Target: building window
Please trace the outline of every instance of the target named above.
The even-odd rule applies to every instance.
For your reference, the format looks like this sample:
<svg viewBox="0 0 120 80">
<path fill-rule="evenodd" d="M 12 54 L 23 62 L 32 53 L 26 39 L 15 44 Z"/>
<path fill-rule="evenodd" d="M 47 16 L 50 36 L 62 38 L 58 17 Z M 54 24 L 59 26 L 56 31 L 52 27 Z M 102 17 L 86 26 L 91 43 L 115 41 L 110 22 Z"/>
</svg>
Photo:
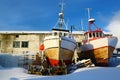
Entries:
<svg viewBox="0 0 120 80">
<path fill-rule="evenodd" d="M 22 41 L 22 43 L 21 47 L 24 48 L 28 48 L 28 41 Z"/>
<path fill-rule="evenodd" d="M 19 38 L 19 35 L 16 35 L 16 38 Z"/>
<path fill-rule="evenodd" d="M 20 41 L 13 41 L 13 48 L 20 48 Z"/>
</svg>

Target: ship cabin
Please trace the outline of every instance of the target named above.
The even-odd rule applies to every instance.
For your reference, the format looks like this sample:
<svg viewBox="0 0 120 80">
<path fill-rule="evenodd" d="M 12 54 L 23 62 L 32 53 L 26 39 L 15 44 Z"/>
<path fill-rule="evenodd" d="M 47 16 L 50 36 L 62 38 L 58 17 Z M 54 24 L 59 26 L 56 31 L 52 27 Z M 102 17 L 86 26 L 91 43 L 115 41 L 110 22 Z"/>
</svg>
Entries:
<svg viewBox="0 0 120 80">
<path fill-rule="evenodd" d="M 59 29 L 52 29 L 52 34 L 53 36 L 57 36 L 61 37 L 62 36 L 69 37 L 70 35 L 69 30 Z"/>
<path fill-rule="evenodd" d="M 104 34 L 101 29 L 99 29 L 95 30 L 89 31 L 85 33 L 85 38 L 89 39 L 89 40 L 98 38 L 103 37 L 104 37 Z"/>
<path fill-rule="evenodd" d="M 90 18 L 88 21 L 89 23 L 89 31 L 85 33 L 85 40 L 86 38 L 90 40 L 103 37 L 105 36 L 101 29 L 99 28 L 94 24 L 95 20 L 94 18 Z M 96 30 L 91 30 L 91 25 L 94 25 L 96 28 Z"/>
</svg>

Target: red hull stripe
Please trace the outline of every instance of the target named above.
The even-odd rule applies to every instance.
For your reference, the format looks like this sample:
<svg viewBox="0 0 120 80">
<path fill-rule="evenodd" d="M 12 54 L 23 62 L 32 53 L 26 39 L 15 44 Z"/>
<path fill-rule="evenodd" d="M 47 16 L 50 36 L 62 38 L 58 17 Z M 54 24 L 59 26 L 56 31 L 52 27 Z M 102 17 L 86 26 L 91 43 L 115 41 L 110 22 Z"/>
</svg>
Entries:
<svg viewBox="0 0 120 80">
<path fill-rule="evenodd" d="M 49 59 L 48 59 L 50 63 L 50 65 L 54 67 L 54 66 L 61 65 L 62 65 L 62 61 L 61 60 Z M 63 63 L 64 61 L 66 65 L 70 64 L 72 62 L 69 60 L 64 60 Z"/>
</svg>

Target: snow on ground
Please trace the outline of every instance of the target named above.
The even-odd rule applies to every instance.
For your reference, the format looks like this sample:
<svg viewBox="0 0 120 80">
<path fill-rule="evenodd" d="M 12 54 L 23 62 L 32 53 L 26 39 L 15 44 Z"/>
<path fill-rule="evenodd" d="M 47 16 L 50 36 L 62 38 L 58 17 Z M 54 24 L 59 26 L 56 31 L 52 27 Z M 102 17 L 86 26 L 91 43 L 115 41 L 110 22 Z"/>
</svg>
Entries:
<svg viewBox="0 0 120 80">
<path fill-rule="evenodd" d="M 72 73 L 67 75 L 57 76 L 45 76 L 35 75 L 27 74 L 27 70 L 26 70 L 23 68 L 16 67 L 16 65 L 12 64 L 15 62 L 13 58 L 9 58 L 8 60 L 6 60 L 5 59 L 5 58 L 2 54 L 2 57 L 0 57 L 0 80 L 120 80 L 120 57 L 118 58 L 111 58 L 110 61 L 110 67 L 96 67 L 86 68 L 88 67 L 84 68 L 80 68 L 76 70 Z M 16 57 L 12 56 L 13 57 L 15 58 L 16 61 Z M 5 63 L 4 60 L 7 61 Z M 11 57 L 10 56 L 10 55 L 7 56 Z M 8 58 L 8 57 L 5 57 L 7 58 Z M 13 66 L 15 67 L 12 67 Z"/>
<path fill-rule="evenodd" d="M 27 71 L 22 68 L 12 68 L 4 69 L 0 69 L 0 80 L 99 80 L 97 79 L 102 80 L 120 80 L 120 75 L 119 77 L 120 69 L 120 68 L 111 67 L 107 68 L 109 67 L 96 67 L 94 68 L 82 68 L 77 70 L 73 73 L 67 75 L 59 76 L 47 76 L 31 75 L 26 73 L 26 72 Z"/>
</svg>

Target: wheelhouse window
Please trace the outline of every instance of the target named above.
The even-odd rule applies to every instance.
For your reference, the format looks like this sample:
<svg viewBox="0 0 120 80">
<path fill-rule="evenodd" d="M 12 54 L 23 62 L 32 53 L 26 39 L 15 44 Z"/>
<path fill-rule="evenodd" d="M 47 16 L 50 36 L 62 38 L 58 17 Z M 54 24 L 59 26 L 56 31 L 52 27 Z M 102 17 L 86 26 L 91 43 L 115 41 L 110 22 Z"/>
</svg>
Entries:
<svg viewBox="0 0 120 80">
<path fill-rule="evenodd" d="M 59 34 L 60 38 L 62 36 L 62 32 L 60 32 Z"/>
<path fill-rule="evenodd" d="M 93 37 L 92 36 L 91 32 L 90 34 L 89 32 L 89 38 Z"/>
<path fill-rule="evenodd" d="M 100 33 L 100 37 L 102 37 L 102 33 Z"/>
<path fill-rule="evenodd" d="M 95 33 L 93 33 L 93 37 L 95 37 Z"/>
<path fill-rule="evenodd" d="M 69 36 L 69 33 L 63 33 L 64 36 Z"/>
<path fill-rule="evenodd" d="M 99 37 L 99 35 L 97 31 L 96 33 L 96 37 Z"/>
<path fill-rule="evenodd" d="M 64 32 L 64 36 L 67 36 L 66 32 L 65 34 Z"/>
<path fill-rule="evenodd" d="M 20 41 L 13 41 L 13 48 L 20 48 Z"/>
<path fill-rule="evenodd" d="M 54 32 L 54 36 L 58 35 L 57 34 L 57 32 Z"/>
<path fill-rule="evenodd" d="M 28 48 L 29 44 L 29 42 L 27 41 L 22 41 L 22 43 L 21 47 L 24 48 Z"/>
</svg>

